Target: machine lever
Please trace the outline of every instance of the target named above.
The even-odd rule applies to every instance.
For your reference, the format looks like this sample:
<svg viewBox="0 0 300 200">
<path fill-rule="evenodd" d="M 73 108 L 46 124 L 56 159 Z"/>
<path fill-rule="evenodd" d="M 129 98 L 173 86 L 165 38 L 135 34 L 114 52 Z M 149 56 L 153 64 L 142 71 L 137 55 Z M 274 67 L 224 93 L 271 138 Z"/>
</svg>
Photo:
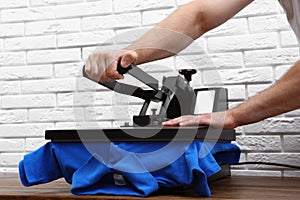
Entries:
<svg viewBox="0 0 300 200">
<path fill-rule="evenodd" d="M 144 83 L 153 89 L 154 90 L 145 90 L 139 87 L 134 86 L 132 85 L 121 83 L 117 81 L 109 82 L 104 82 L 96 81 L 90 78 L 85 71 L 85 64 L 83 67 L 82 71 L 83 77 L 84 77 L 97 83 L 109 89 L 119 93 L 137 97 L 148 101 L 151 99 L 156 100 L 162 100 L 164 97 L 161 91 L 158 90 L 158 81 L 137 67 L 133 64 L 126 68 L 121 67 L 120 62 L 119 62 L 117 67 L 117 71 L 121 74 L 123 73 L 127 73 L 131 75 Z"/>
</svg>

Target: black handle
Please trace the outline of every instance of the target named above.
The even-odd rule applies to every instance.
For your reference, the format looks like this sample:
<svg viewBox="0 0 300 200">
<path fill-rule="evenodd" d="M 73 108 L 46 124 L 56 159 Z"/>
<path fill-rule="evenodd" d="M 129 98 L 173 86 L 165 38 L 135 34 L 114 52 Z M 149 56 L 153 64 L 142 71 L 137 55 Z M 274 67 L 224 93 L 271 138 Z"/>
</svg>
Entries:
<svg viewBox="0 0 300 200">
<path fill-rule="evenodd" d="M 85 66 L 84 64 L 82 71 L 82 73 L 83 77 L 84 77 L 91 80 L 85 71 Z"/>
<path fill-rule="evenodd" d="M 136 65 L 132 64 L 127 67 L 128 68 L 123 68 L 121 65 L 120 61 L 119 60 L 117 67 L 117 69 L 118 73 L 122 75 L 126 73 L 130 70 L 134 68 L 132 67 L 136 67 Z M 90 79 L 86 72 L 85 71 L 85 66 L 84 64 L 82 71 L 83 77 Z"/>
<path fill-rule="evenodd" d="M 133 64 L 130 65 L 126 68 L 122 67 L 121 65 L 121 61 L 118 61 L 117 68 L 118 73 L 122 75 L 126 73 L 134 67 L 136 66 Z"/>
</svg>

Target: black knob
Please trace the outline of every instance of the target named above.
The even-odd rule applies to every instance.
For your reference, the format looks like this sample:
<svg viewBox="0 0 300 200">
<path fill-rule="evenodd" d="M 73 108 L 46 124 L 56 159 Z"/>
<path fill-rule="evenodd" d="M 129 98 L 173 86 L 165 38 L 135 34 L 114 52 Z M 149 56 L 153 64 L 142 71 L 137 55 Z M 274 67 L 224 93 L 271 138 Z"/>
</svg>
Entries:
<svg viewBox="0 0 300 200">
<path fill-rule="evenodd" d="M 152 113 L 153 116 L 157 114 L 156 113 L 157 109 L 155 108 L 153 108 L 151 109 Z"/>
<path fill-rule="evenodd" d="M 192 79 L 192 75 L 196 73 L 197 71 L 194 69 L 181 69 L 183 70 L 179 70 L 179 73 L 184 76 L 185 80 L 189 83 Z"/>
</svg>

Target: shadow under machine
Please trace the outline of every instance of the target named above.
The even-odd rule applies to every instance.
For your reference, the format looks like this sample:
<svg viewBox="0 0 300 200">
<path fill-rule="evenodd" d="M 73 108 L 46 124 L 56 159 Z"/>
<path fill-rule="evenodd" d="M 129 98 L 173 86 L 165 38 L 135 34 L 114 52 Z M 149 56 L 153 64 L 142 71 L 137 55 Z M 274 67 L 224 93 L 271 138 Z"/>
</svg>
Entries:
<svg viewBox="0 0 300 200">
<path fill-rule="evenodd" d="M 106 141 L 117 142 L 184 142 L 188 140 L 196 141 L 215 142 L 229 143 L 235 140 L 235 129 L 227 130 L 217 129 L 205 126 L 181 127 L 164 127 L 160 124 L 168 119 L 172 119 L 184 115 L 191 115 L 228 110 L 228 105 L 227 89 L 223 88 L 208 88 L 194 89 L 189 85 L 193 75 L 197 70 L 191 69 L 180 70 L 179 73 L 185 77 L 179 76 L 164 77 L 162 81 L 162 86 L 159 88 L 159 81 L 139 68 L 132 64 L 127 68 L 122 68 L 119 63 L 117 69 L 120 74 L 129 74 L 145 84 L 150 88 L 146 89 L 116 81 L 114 82 L 97 82 L 97 83 L 118 93 L 133 96 L 143 99 L 144 103 L 140 111 L 139 115 L 133 116 L 132 123 L 126 123 L 122 126 L 118 128 L 92 129 L 88 129 L 46 130 L 45 138 L 54 142 L 67 142 L 69 143 Z M 222 169 L 220 172 L 207 178 L 211 181 L 225 177 L 230 176 L 230 165 L 219 163 Z M 83 76 L 88 78 L 84 68 L 83 70 Z M 152 106 L 152 103 L 156 105 L 155 110 Z"/>
</svg>

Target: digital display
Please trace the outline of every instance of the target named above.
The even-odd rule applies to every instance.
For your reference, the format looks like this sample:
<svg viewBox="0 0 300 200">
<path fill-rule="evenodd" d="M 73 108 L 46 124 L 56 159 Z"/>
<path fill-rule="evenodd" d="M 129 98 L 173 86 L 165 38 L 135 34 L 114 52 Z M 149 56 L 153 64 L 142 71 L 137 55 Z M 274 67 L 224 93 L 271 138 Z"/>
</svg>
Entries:
<svg viewBox="0 0 300 200">
<path fill-rule="evenodd" d="M 214 90 L 204 90 L 202 91 L 198 91 L 197 94 L 196 103 L 195 107 L 194 114 L 200 114 L 209 113 L 213 112 L 214 106 L 215 97 L 216 91 Z"/>
</svg>

